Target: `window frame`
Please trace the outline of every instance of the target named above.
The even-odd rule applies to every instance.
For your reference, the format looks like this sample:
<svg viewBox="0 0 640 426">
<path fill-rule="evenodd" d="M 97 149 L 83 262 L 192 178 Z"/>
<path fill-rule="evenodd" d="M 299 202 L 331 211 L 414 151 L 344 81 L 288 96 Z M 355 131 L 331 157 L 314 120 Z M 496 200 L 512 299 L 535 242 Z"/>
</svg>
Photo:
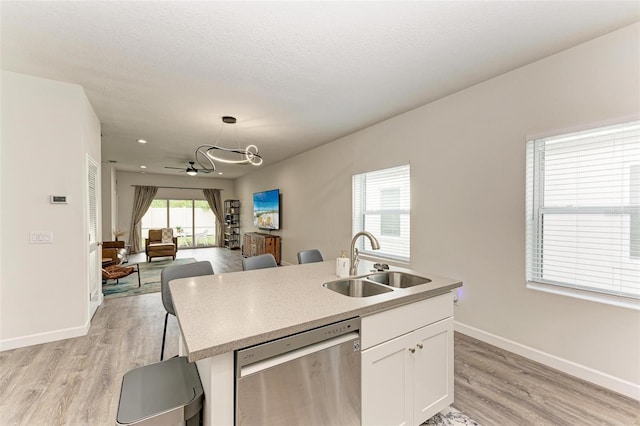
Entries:
<svg viewBox="0 0 640 426">
<path fill-rule="evenodd" d="M 586 217 L 596 215 L 629 215 L 630 226 L 629 264 L 639 258 L 634 253 L 635 246 L 633 236 L 637 231 L 633 222 L 633 217 L 639 217 L 639 207 L 631 195 L 627 203 L 622 203 L 618 206 L 599 204 L 584 206 L 544 206 L 545 188 L 545 166 L 539 166 L 545 159 L 546 141 L 556 141 L 579 134 L 617 128 L 610 133 L 621 134 L 626 127 L 639 126 L 639 121 L 608 126 L 593 126 L 578 132 L 566 132 L 553 136 L 527 138 L 526 155 L 526 202 L 525 211 L 527 216 L 525 237 L 526 241 L 526 253 L 525 257 L 526 273 L 525 279 L 527 288 L 634 309 L 640 310 L 640 296 L 624 294 L 579 284 L 548 279 L 544 279 L 542 270 L 544 257 L 544 216 L 569 214 L 578 217 Z M 632 160 L 629 166 L 629 186 L 634 182 L 632 176 L 639 166 Z"/>
<path fill-rule="evenodd" d="M 385 245 L 381 242 L 380 250 L 371 250 L 369 239 L 359 238 L 356 242 L 356 247 L 361 256 L 367 258 L 383 259 L 387 261 L 401 265 L 408 265 L 411 259 L 411 249 L 410 245 L 411 235 L 411 176 L 410 163 L 356 174 L 352 175 L 352 229 L 353 235 L 367 228 L 367 216 L 379 216 L 381 228 L 383 215 L 398 215 L 400 224 L 400 236 L 382 235 L 381 231 L 377 233 L 372 232 L 379 241 L 389 238 L 406 239 L 406 257 L 395 252 L 385 251 Z M 390 208 L 366 209 L 367 177 L 386 171 L 393 171 L 403 168 L 403 179 L 406 179 L 406 187 L 396 187 L 400 189 L 399 204 L 402 204 L 402 192 L 406 190 L 407 198 L 407 208 Z M 403 215 L 406 215 L 406 238 L 402 236 L 402 228 Z M 390 188 L 380 187 L 381 193 Z M 358 200 L 358 192 L 363 195 Z"/>
</svg>

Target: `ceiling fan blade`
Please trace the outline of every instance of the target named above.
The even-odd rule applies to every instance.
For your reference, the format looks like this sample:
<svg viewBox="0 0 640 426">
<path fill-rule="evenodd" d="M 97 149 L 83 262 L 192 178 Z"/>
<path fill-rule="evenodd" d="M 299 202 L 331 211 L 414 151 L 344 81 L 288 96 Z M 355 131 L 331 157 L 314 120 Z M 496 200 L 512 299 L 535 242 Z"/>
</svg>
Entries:
<svg viewBox="0 0 640 426">
<path fill-rule="evenodd" d="M 166 166 L 164 168 L 170 169 L 183 170 L 184 172 L 185 168 L 183 167 L 172 167 Z"/>
</svg>

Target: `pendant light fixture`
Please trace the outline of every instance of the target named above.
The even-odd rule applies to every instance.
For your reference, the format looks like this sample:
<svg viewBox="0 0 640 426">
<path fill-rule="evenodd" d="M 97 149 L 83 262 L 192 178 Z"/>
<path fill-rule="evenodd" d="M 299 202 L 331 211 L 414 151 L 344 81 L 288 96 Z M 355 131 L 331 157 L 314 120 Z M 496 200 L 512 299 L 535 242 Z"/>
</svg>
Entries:
<svg viewBox="0 0 640 426">
<path fill-rule="evenodd" d="M 215 162 L 222 162 L 222 163 L 243 165 L 248 164 L 258 166 L 262 164 L 263 160 L 258 152 L 258 148 L 252 144 L 245 147 L 247 148 L 240 148 L 237 135 L 237 129 L 235 133 L 236 147 L 226 147 L 221 144 L 222 136 L 225 125 L 232 125 L 236 123 L 236 118 L 231 116 L 223 116 L 222 119 L 223 124 L 213 145 L 204 144 L 197 148 L 195 155 L 199 165 L 204 169 L 211 171 L 215 171 Z"/>
</svg>

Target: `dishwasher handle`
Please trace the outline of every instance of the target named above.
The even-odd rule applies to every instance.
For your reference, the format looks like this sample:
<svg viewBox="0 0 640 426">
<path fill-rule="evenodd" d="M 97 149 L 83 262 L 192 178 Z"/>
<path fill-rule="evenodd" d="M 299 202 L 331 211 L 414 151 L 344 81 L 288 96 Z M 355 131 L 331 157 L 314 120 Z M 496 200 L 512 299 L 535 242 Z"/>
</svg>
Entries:
<svg viewBox="0 0 640 426">
<path fill-rule="evenodd" d="M 240 377 L 240 369 L 245 366 L 249 365 L 284 354 L 292 352 L 314 344 L 334 339 L 334 338 L 360 331 L 360 317 L 355 317 L 298 333 L 267 342 L 254 346 L 235 351 L 236 371 L 236 377 Z"/>
<path fill-rule="evenodd" d="M 331 347 L 337 346 L 353 340 L 353 352 L 360 352 L 360 338 L 358 332 L 353 332 L 348 334 L 344 335 L 320 342 L 298 349 L 260 361 L 240 367 L 238 373 L 238 379 L 267 369 L 276 366 Z"/>
</svg>

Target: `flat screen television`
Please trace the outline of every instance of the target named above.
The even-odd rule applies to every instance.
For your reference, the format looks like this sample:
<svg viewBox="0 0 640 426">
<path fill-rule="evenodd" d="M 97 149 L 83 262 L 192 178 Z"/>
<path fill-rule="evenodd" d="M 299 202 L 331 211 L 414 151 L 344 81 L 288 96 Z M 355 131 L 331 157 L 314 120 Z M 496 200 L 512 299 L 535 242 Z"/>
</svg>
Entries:
<svg viewBox="0 0 640 426">
<path fill-rule="evenodd" d="M 280 198 L 279 189 L 275 189 L 266 191 L 254 193 L 253 197 L 254 219 L 254 226 L 260 229 L 276 230 L 280 230 Z"/>
</svg>

